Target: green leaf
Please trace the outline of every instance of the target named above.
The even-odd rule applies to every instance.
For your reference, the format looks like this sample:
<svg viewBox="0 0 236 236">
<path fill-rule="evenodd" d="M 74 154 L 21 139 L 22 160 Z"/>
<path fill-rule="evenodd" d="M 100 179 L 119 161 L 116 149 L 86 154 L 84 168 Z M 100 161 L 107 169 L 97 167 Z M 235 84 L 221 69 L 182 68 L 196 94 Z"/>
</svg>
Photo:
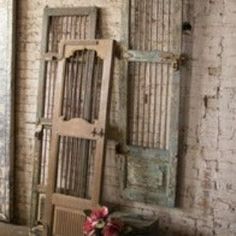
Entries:
<svg viewBox="0 0 236 236">
<path fill-rule="evenodd" d="M 96 224 L 96 228 L 99 229 L 103 229 L 105 225 L 105 221 L 101 220 Z"/>
</svg>

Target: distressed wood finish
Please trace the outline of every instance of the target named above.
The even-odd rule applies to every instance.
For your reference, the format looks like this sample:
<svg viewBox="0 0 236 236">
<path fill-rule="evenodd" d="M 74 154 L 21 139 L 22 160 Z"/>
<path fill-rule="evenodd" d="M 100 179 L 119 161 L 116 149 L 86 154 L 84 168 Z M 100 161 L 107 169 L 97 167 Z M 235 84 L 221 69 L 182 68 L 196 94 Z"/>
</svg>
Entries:
<svg viewBox="0 0 236 236">
<path fill-rule="evenodd" d="M 181 26 L 182 4 L 182 0 L 141 0 L 131 0 L 123 2 L 123 16 L 124 20 L 123 25 L 123 64 L 124 70 L 122 87 L 127 89 L 127 96 L 125 100 L 123 97 L 121 102 L 127 109 L 124 113 L 128 122 L 123 122 L 124 142 L 127 143 L 126 154 L 122 159 L 121 177 L 122 193 L 125 199 L 151 204 L 157 204 L 165 206 L 174 206 L 175 196 L 178 133 L 179 91 L 180 76 L 178 69 L 178 61 L 181 56 Z"/>
<path fill-rule="evenodd" d="M 169 52 L 159 51 L 160 50 L 145 51 L 133 50 L 129 50 L 123 54 L 123 58 L 127 59 L 130 62 L 150 62 L 155 63 L 168 64 L 168 63 L 172 64 L 174 62 L 172 61 L 178 60 L 179 56 Z"/>
<path fill-rule="evenodd" d="M 15 0 L 8 0 L 6 1 L 0 1 L 0 27 L 1 31 L 0 42 L 0 58 L 1 62 L 0 67 L 0 83 L 1 87 L 0 92 L 0 157 L 0 220 L 5 221 L 9 221 L 11 220 L 13 187 L 12 183 L 13 177 L 13 157 L 14 143 L 13 139 L 14 109 L 14 80 L 15 66 L 14 64 L 15 58 Z"/>
<path fill-rule="evenodd" d="M 37 222 L 43 220 L 42 208 L 44 204 L 45 195 L 45 187 L 48 179 L 46 169 L 48 165 L 50 145 L 52 120 L 51 118 L 54 101 L 54 93 L 56 80 L 56 76 L 58 63 L 56 58 L 60 41 L 69 39 L 74 40 L 95 39 L 96 35 L 97 9 L 94 7 L 83 7 L 79 8 L 45 8 L 43 23 L 43 32 L 41 55 L 41 67 L 38 96 L 37 117 L 37 122 L 35 148 L 34 167 L 33 192 L 32 196 L 31 219 L 31 227 L 35 226 Z"/>
<path fill-rule="evenodd" d="M 98 206 L 100 201 L 102 176 L 102 171 L 104 152 L 107 121 L 109 91 L 113 57 L 113 40 L 97 40 L 95 41 L 67 41 L 61 42 L 61 49 L 58 55 L 58 75 L 55 92 L 56 97 L 53 114 L 52 127 L 52 134 L 50 156 L 48 171 L 48 180 L 45 212 L 46 220 L 46 227 L 44 231 L 44 235 L 50 235 L 73 236 L 82 235 L 82 225 L 84 220 L 83 209 L 91 209 Z M 66 159 L 60 159 L 61 154 L 60 147 L 61 143 L 60 141 L 61 137 L 67 137 L 67 140 L 88 140 L 94 142 L 94 154 L 89 153 L 86 157 L 93 155 L 92 178 L 88 188 L 80 185 L 76 180 L 80 173 L 76 173 L 73 169 L 76 165 L 76 159 L 78 155 L 85 151 L 90 151 L 89 145 L 85 146 L 81 145 L 78 153 L 72 148 L 68 149 L 68 145 L 64 145 L 66 153 Z M 101 78 L 101 86 L 99 90 L 99 100 L 91 103 L 97 93 L 89 93 L 89 88 L 97 79 L 97 70 L 90 68 L 100 64 L 100 60 L 102 61 Z M 81 75 L 86 77 L 87 96 L 83 95 Z M 75 100 L 71 99 L 78 88 L 79 94 Z M 66 218 L 71 218 L 64 227 L 61 226 Z M 81 95 L 85 98 L 82 105 L 78 107 L 81 102 Z M 95 106 L 95 113 L 93 104 L 98 105 L 98 112 Z M 70 89 L 69 84 L 73 85 L 74 91 Z M 68 105 L 65 98 L 72 102 Z M 62 169 L 63 165 L 65 169 L 64 174 L 62 174 Z M 70 61 L 69 72 L 67 65 Z M 77 192 L 76 187 L 82 188 Z M 75 173 L 74 178 L 70 173 Z M 83 55 L 87 55 L 84 61 Z M 90 175 L 84 175 L 88 179 Z M 87 69 L 83 70 L 84 64 Z M 89 113 L 88 107 L 92 108 Z M 80 159 L 78 160 L 84 162 L 85 160 Z M 72 67 L 76 64 L 76 68 Z M 92 98 L 88 99 L 89 95 Z M 89 61 L 88 66 L 86 62 Z"/>
</svg>

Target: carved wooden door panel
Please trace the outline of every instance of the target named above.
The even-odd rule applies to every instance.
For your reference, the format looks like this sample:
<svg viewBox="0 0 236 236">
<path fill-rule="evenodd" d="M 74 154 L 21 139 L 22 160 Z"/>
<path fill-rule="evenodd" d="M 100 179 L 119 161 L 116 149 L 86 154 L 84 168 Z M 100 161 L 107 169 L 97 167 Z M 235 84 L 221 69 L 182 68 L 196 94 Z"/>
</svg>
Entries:
<svg viewBox="0 0 236 236">
<path fill-rule="evenodd" d="M 50 158 L 48 172 L 48 182 L 46 200 L 46 228 L 43 235 L 74 236 L 83 235 L 82 227 L 85 217 L 83 213 L 83 209 L 89 209 L 99 206 L 101 183 L 106 130 L 109 91 L 112 65 L 113 45 L 113 41 L 109 40 L 97 40 L 95 41 L 66 41 L 61 43 L 60 52 L 58 59 L 58 70 L 52 124 L 52 132 Z"/>
<path fill-rule="evenodd" d="M 126 136 L 124 140 L 128 147 L 122 162 L 121 180 L 122 186 L 122 194 L 125 199 L 151 204 L 156 204 L 166 206 L 174 206 L 175 199 L 178 135 L 179 88 L 180 84 L 179 66 L 181 49 L 181 24 L 182 4 L 182 0 L 130 0 L 124 2 L 123 42 L 124 72 L 124 86 L 127 91 L 127 96 L 122 102 L 126 108 L 123 113 L 127 115 L 123 118 L 124 129 Z"/>
</svg>

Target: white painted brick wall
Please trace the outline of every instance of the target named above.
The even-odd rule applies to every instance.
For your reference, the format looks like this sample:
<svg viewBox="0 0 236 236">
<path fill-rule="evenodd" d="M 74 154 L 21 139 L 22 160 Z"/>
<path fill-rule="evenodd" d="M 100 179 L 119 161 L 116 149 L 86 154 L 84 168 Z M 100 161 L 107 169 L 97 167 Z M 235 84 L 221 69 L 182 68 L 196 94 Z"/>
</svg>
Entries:
<svg viewBox="0 0 236 236">
<path fill-rule="evenodd" d="M 179 208 L 171 209 L 155 208 L 136 203 L 128 203 L 120 200 L 117 165 L 118 159 L 115 155 L 114 142 L 110 141 L 108 145 L 105 176 L 105 184 L 103 198 L 110 201 L 121 204 L 124 208 L 153 217 L 159 217 L 162 228 L 169 232 L 182 235 L 219 235 L 230 236 L 236 235 L 236 121 L 236 81 L 235 77 L 236 71 L 236 2 L 232 0 L 185 0 L 184 18 L 191 21 L 193 27 L 192 32 L 184 35 L 183 52 L 187 53 L 191 59 L 183 70 L 183 83 L 182 96 L 183 100 L 181 114 L 181 147 L 179 179 L 181 181 L 178 188 Z M 20 222 L 25 223 L 29 220 L 33 151 L 34 140 L 33 135 L 36 107 L 36 95 L 38 80 L 43 8 L 47 5 L 50 7 L 97 6 L 101 8 L 101 21 L 102 37 L 120 40 L 121 0 L 20 0 L 18 4 L 18 28 L 17 47 L 18 59 L 17 76 L 16 123 L 17 127 L 16 140 L 17 147 L 16 154 L 16 186 L 17 214 Z M 119 123 L 119 72 L 119 63 L 115 65 L 116 75 L 113 84 L 111 119 L 111 123 L 115 125 Z"/>
</svg>

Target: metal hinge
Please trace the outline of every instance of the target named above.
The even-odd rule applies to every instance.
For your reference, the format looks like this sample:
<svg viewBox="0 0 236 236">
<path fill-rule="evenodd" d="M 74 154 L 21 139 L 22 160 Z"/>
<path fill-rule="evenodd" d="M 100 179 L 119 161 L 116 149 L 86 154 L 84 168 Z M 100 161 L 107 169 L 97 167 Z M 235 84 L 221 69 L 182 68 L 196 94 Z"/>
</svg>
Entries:
<svg viewBox="0 0 236 236">
<path fill-rule="evenodd" d="M 182 54 L 181 55 L 169 54 L 168 56 L 168 52 L 167 54 L 164 54 L 160 57 L 162 57 L 162 62 L 165 63 L 171 63 L 173 66 L 174 70 L 178 71 L 180 68 L 180 66 L 184 65 L 186 63 L 187 59 L 186 55 Z"/>
<path fill-rule="evenodd" d="M 95 127 L 92 132 L 93 137 L 94 136 L 98 136 L 103 137 L 105 134 L 103 129 L 100 129 L 100 131 L 97 131 L 97 129 Z"/>
<path fill-rule="evenodd" d="M 176 57 L 176 60 L 173 64 L 173 66 L 174 70 L 178 71 L 182 65 L 183 65 L 187 62 L 187 58 L 186 55 L 182 55 L 184 54 L 180 55 L 177 59 Z"/>
</svg>

